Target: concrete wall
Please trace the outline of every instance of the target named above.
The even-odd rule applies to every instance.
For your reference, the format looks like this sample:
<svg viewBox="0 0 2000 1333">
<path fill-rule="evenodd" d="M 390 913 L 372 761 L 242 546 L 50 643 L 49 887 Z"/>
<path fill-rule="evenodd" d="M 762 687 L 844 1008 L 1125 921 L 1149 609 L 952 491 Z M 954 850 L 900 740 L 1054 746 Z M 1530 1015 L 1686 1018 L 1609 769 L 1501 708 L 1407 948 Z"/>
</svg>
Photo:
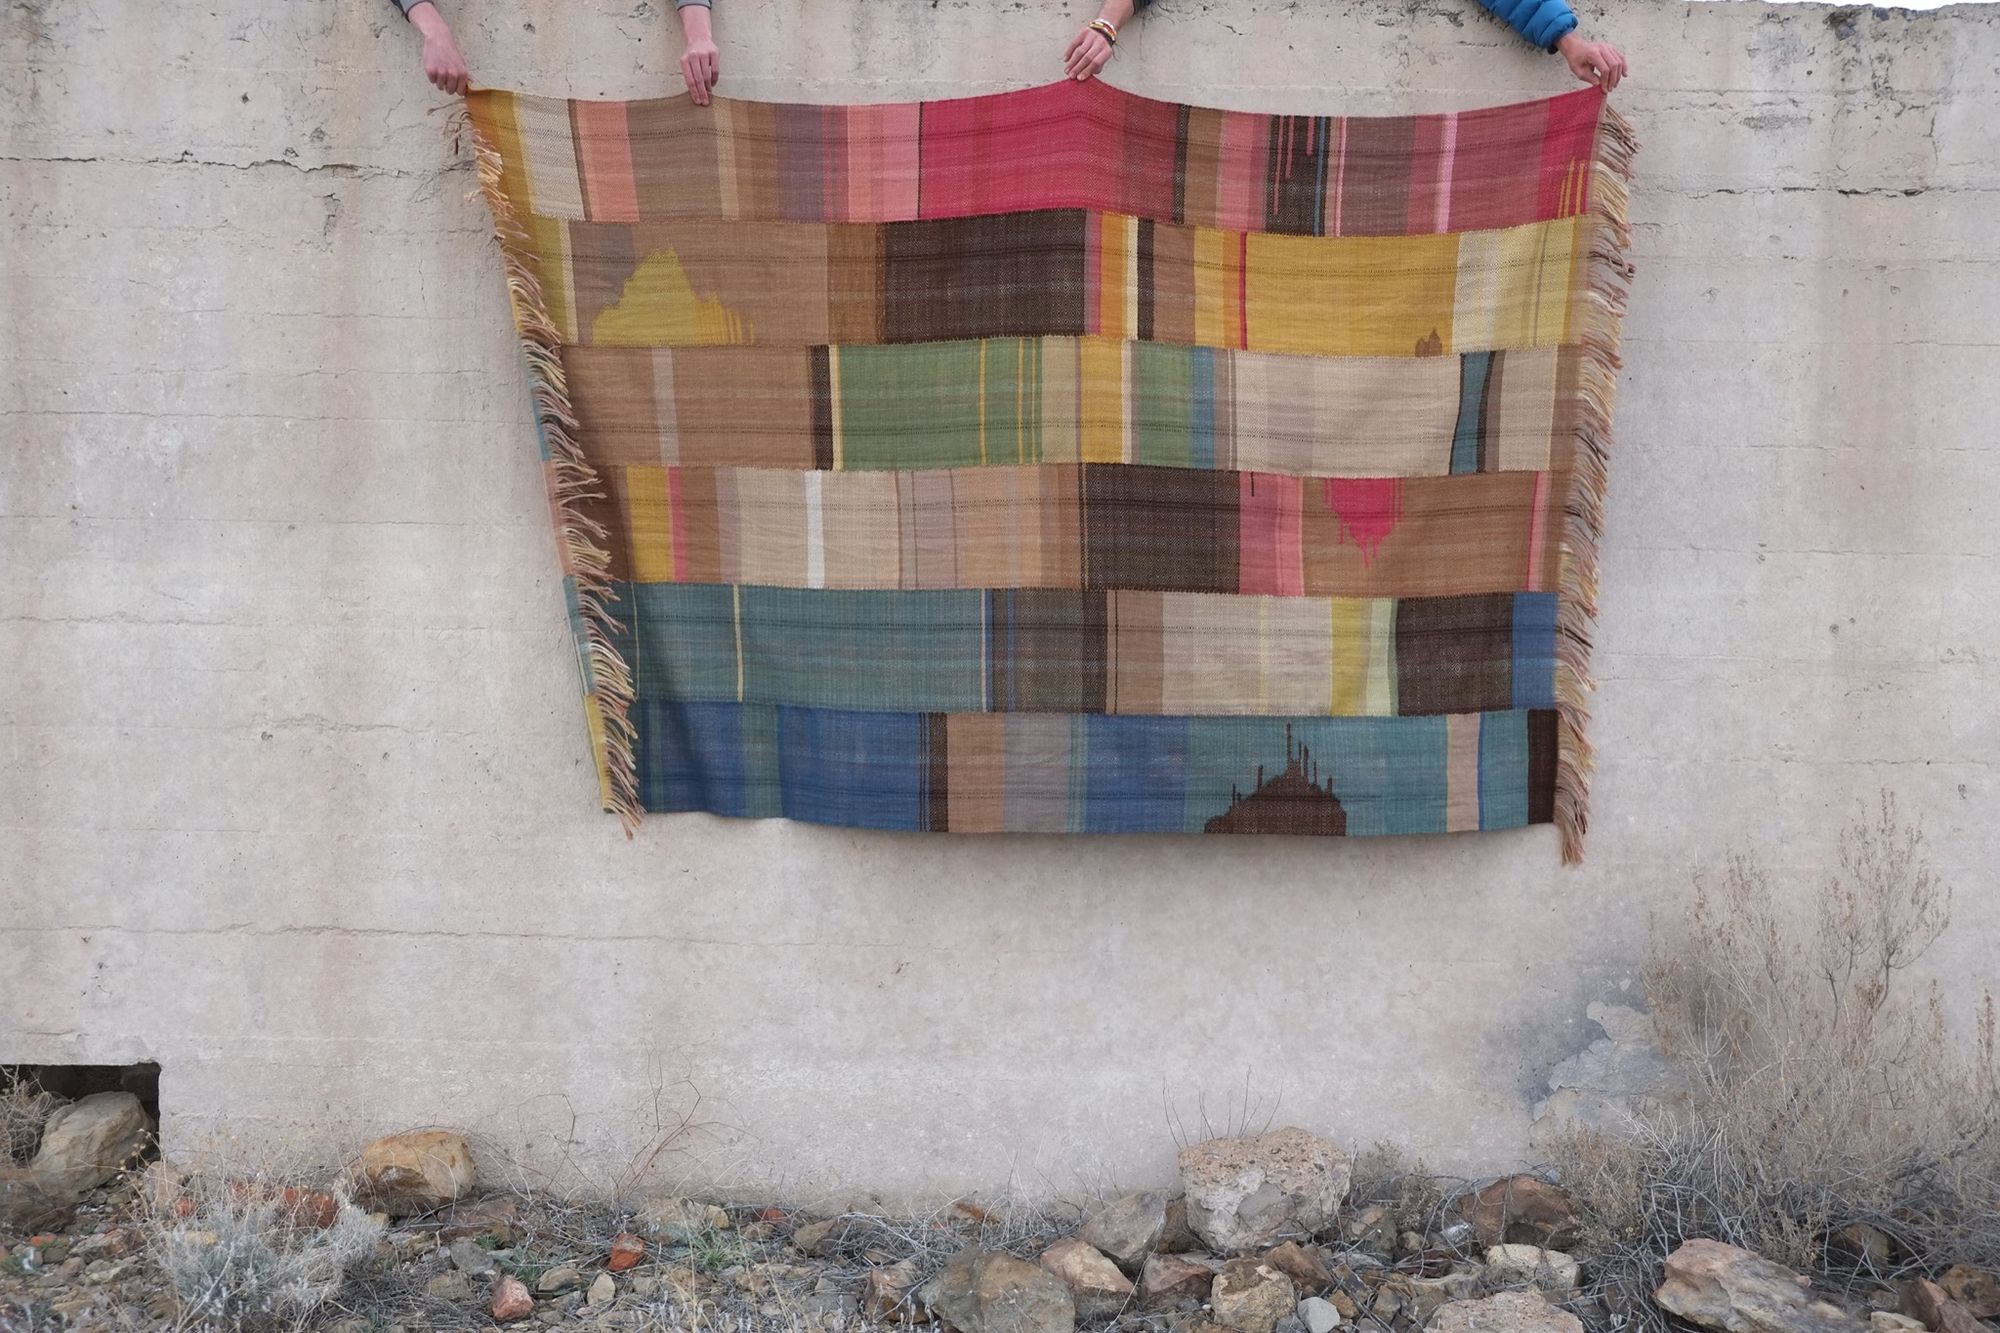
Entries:
<svg viewBox="0 0 2000 1333">
<path fill-rule="evenodd" d="M 1586 866 L 1560 870 L 1552 832 L 1355 843 L 884 836 L 789 825 L 659 817 L 629 843 L 595 805 L 527 403 L 487 224 L 404 24 L 373 0 L 216 0 L 200 5 L 10 0 L 0 26 L 0 1062 L 160 1061 L 170 1147 L 224 1132 L 327 1148 L 418 1120 L 470 1124 L 525 1162 L 606 1186 L 695 1088 L 710 1129 L 673 1168 L 800 1195 L 1153 1181 L 1170 1165 L 1169 1114 L 1221 1124 L 1245 1100 L 1354 1143 L 1395 1136 L 1442 1164 L 1480 1169 L 1518 1157 L 1546 1071 L 1597 1034 L 1582 1009 L 1630 982 L 1647 922 L 1732 842 L 1763 848 L 1791 883 L 1819 873 L 1839 824 L 1885 784 L 1927 819 L 1937 858 L 1962 888 L 1947 970 L 1984 981 L 2000 948 L 2000 773 L 2000 318 L 2000 13 L 1591 0 L 1590 27 L 1629 49 L 1636 74 L 1617 100 L 1642 133 L 1632 302 L 1605 556 L 1595 813 Z M 1121 48 L 1115 80 L 1146 93 L 1228 106 L 1374 112 L 1465 107 L 1561 90 L 1566 76 L 1463 1 L 1164 0 Z M 1084 0 L 720 0 L 725 92 L 755 97 L 856 101 L 1001 89 L 1049 79 Z M 482 79 L 542 92 L 622 96 L 667 90 L 677 49 L 665 0 L 447 0 Z"/>
</svg>

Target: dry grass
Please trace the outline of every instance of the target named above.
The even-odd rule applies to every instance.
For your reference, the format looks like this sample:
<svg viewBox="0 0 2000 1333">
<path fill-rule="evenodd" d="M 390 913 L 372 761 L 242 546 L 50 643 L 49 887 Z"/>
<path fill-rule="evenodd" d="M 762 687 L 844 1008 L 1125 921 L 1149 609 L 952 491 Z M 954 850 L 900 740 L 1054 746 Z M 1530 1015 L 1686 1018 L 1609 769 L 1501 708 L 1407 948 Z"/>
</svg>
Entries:
<svg viewBox="0 0 2000 1333">
<path fill-rule="evenodd" d="M 1936 984 L 1919 982 L 1911 970 L 1948 927 L 1952 896 L 1927 859 L 1922 832 L 1885 797 L 1875 815 L 1857 822 L 1842 839 L 1839 870 L 1798 910 L 1789 910 L 1756 860 L 1736 857 L 1713 889 L 1699 884 L 1682 939 L 1658 939 L 1644 977 L 1657 1038 L 1686 1095 L 1639 1111 L 1626 1136 L 1575 1130 L 1556 1146 L 1559 1174 L 1594 1207 L 1600 1283 L 1617 1305 L 1656 1284 L 1659 1260 L 1686 1238 L 1710 1235 L 1811 1273 L 1831 1287 L 1860 1290 L 1917 1269 L 1957 1261 L 2000 1266 L 2000 1097 L 1992 997 L 1983 997 L 1970 1035 L 1953 1030 Z M 1893 1242 L 1886 1257 L 1840 1242 L 1839 1232 L 1855 1226 L 1875 1227 Z"/>
<path fill-rule="evenodd" d="M 1421 1158 L 1412 1162 L 1398 1145 L 1386 1140 L 1380 1140 L 1354 1156 L 1347 1210 L 1378 1204 L 1387 1207 L 1395 1218 L 1398 1231 L 1412 1230 L 1434 1238 L 1456 1216 L 1447 1207 L 1472 1183 L 1460 1177 L 1442 1175 L 1429 1169 Z"/>
<path fill-rule="evenodd" d="M 10 1069 L 0 1069 L 0 1164 L 25 1164 L 35 1153 L 45 1124 L 64 1100 L 41 1088 L 34 1078 Z"/>
<path fill-rule="evenodd" d="M 170 1284 L 183 1312 L 183 1326 L 251 1330 L 301 1327 L 340 1289 L 350 1274 L 373 1256 L 384 1229 L 342 1194 L 318 1195 L 286 1190 L 272 1182 L 195 1178 L 179 1193 L 160 1192 L 144 1202 L 137 1222 L 149 1257 Z"/>
</svg>

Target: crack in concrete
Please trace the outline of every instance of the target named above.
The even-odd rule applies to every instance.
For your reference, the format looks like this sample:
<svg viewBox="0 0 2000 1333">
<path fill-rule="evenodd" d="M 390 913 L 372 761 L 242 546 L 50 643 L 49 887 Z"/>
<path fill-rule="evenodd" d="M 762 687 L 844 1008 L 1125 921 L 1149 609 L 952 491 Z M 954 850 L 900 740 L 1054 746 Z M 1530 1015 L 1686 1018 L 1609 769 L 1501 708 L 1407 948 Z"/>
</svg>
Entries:
<svg viewBox="0 0 2000 1333">
<path fill-rule="evenodd" d="M 263 158 L 246 161 L 200 158 L 187 151 L 176 157 L 135 157 L 84 155 L 0 155 L 0 163 L 29 164 L 99 164 L 133 166 L 193 166 L 249 172 L 275 167 L 306 174 L 324 173 L 343 178 L 367 179 L 378 178 L 432 181 L 443 175 L 469 171 L 471 162 L 461 161 L 423 171 L 352 162 L 309 163 L 287 158 Z"/>
</svg>

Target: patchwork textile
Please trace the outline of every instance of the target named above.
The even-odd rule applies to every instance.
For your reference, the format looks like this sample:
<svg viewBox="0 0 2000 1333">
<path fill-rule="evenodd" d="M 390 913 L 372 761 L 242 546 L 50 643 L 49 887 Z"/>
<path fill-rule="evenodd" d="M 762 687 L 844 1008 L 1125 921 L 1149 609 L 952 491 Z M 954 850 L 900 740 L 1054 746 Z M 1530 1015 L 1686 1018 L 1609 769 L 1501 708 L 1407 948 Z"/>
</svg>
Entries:
<svg viewBox="0 0 2000 1333">
<path fill-rule="evenodd" d="M 1496 109 L 1378 119 L 1229 112 L 1150 101 L 1093 81 L 999 95 L 887 106 L 564 102 L 489 90 L 470 95 L 470 119 L 531 375 L 604 800 L 622 815 L 685 810 L 936 831 L 1421 833 L 1557 823 L 1568 859 L 1581 851 L 1590 758 L 1583 731 L 1596 550 L 1624 281 L 1630 133 L 1596 89 Z"/>
</svg>

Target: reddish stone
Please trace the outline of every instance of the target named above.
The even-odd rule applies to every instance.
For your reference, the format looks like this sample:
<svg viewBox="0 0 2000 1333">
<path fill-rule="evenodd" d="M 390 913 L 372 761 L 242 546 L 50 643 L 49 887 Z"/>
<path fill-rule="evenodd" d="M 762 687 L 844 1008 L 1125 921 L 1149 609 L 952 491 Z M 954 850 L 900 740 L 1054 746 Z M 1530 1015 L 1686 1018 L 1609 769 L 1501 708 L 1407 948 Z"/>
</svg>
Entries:
<svg viewBox="0 0 2000 1333">
<path fill-rule="evenodd" d="M 1937 1283 L 1920 1279 L 1905 1283 L 1902 1289 L 1901 1312 L 1910 1317 L 1920 1319 L 1932 1333 L 1990 1333 L 1964 1304 L 1952 1299 Z"/>
<path fill-rule="evenodd" d="M 510 1244 L 519 1237 L 519 1209 L 514 1200 L 500 1195 L 454 1204 L 439 1234 L 441 1241 L 446 1244 L 461 1238 L 491 1237 L 504 1245 Z"/>
<path fill-rule="evenodd" d="M 1309 1296 L 1318 1294 L 1334 1284 L 1334 1276 L 1324 1250 L 1316 1246 L 1308 1247 L 1293 1241 L 1287 1241 L 1265 1254 L 1264 1262 L 1289 1277 L 1302 1292 Z"/>
<path fill-rule="evenodd" d="M 606 1267 L 611 1272 L 624 1272 L 638 1265 L 644 1258 L 646 1251 L 645 1241 L 631 1232 L 621 1232 L 613 1239 Z"/>
<path fill-rule="evenodd" d="M 534 1301 L 526 1286 L 515 1277 L 503 1275 L 494 1283 L 489 1308 L 490 1315 L 498 1322 L 507 1322 L 527 1317 L 534 1312 Z"/>
<path fill-rule="evenodd" d="M 1955 1265 L 1941 1275 L 1937 1283 L 1950 1298 L 1961 1303 L 1977 1318 L 1988 1319 L 2000 1314 L 2000 1282 L 1984 1271 L 1965 1265 Z"/>
<path fill-rule="evenodd" d="M 1472 1226 L 1481 1245 L 1520 1243 L 1560 1249 L 1578 1237 L 1577 1206 L 1572 1195 L 1562 1187 L 1526 1174 L 1497 1180 L 1460 1199 L 1459 1212 Z"/>
<path fill-rule="evenodd" d="M 1208 1300 L 1217 1269 L 1198 1256 L 1152 1254 L 1144 1260 L 1139 1290 L 1143 1308 L 1160 1311 L 1195 1308 Z"/>
<path fill-rule="evenodd" d="M 325 1230 L 334 1226 L 338 1216 L 338 1203 L 330 1193 L 287 1187 L 281 1191 L 280 1202 L 295 1224 Z"/>
</svg>

